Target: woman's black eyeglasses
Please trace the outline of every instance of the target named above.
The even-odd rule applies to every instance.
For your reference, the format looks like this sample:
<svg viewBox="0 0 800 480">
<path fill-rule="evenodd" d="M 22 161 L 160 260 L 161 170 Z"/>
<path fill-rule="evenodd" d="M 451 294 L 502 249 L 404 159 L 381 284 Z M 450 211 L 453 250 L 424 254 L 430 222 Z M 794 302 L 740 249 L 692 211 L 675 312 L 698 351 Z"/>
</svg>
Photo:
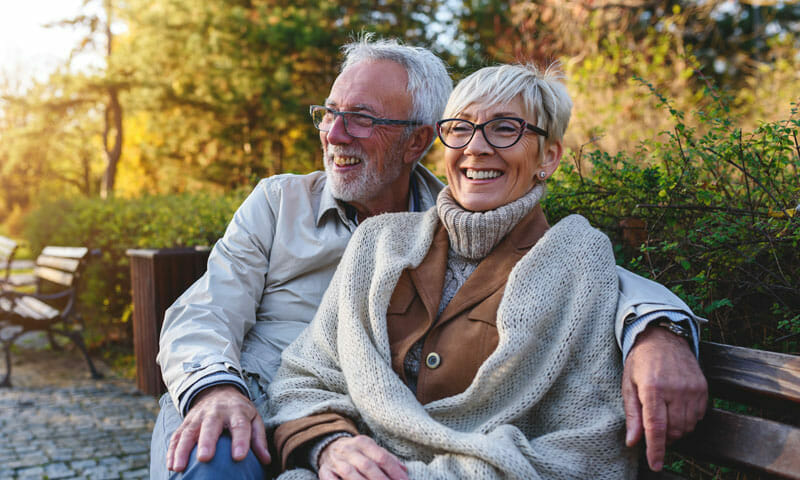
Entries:
<svg viewBox="0 0 800 480">
<path fill-rule="evenodd" d="M 495 148 L 508 148 L 516 144 L 522 137 L 527 129 L 546 138 L 548 135 L 546 131 L 534 125 L 528 124 L 524 119 L 515 117 L 499 117 L 480 124 L 476 124 L 467 120 L 453 118 L 440 120 L 436 125 L 438 136 L 444 145 L 452 149 L 460 149 L 466 147 L 474 136 L 476 130 L 480 130 L 488 144 Z"/>
</svg>

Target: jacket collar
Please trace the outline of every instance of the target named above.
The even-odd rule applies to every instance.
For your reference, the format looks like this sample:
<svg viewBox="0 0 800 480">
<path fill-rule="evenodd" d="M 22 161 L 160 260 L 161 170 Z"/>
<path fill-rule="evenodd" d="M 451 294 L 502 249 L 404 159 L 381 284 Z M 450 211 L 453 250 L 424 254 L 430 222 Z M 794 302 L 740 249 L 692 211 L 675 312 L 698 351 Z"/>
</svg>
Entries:
<svg viewBox="0 0 800 480">
<path fill-rule="evenodd" d="M 411 175 L 412 188 L 407 211 L 423 212 L 435 205 L 437 195 L 444 185 L 436 176 L 421 164 L 417 164 Z M 348 205 L 334 198 L 329 183 L 325 180 L 318 209 L 316 216 L 316 225 L 320 226 L 323 219 L 328 213 L 336 215 L 343 224 L 354 229 L 357 223 L 348 216 Z"/>
</svg>

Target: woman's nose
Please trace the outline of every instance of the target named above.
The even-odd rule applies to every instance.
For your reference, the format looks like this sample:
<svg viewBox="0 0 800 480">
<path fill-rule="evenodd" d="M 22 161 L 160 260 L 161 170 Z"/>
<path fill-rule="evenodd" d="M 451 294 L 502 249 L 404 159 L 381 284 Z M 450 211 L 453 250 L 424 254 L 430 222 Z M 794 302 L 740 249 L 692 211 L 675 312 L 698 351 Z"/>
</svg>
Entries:
<svg viewBox="0 0 800 480">
<path fill-rule="evenodd" d="M 487 142 L 482 130 L 476 130 L 468 145 L 467 143 L 464 153 L 470 155 L 478 155 L 489 154 L 493 152 L 493 147 Z"/>
</svg>

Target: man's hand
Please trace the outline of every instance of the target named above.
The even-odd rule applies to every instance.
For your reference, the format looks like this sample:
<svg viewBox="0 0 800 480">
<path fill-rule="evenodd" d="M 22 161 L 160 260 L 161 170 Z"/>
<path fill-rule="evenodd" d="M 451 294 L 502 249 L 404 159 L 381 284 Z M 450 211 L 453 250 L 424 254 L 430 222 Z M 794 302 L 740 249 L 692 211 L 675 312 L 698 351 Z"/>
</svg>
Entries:
<svg viewBox="0 0 800 480">
<path fill-rule="evenodd" d="M 360 435 L 355 437 L 343 437 L 335 440 L 324 449 L 320 455 L 319 468 L 319 480 L 349 479 L 388 480 L 408 480 L 407 469 L 396 457 L 378 445 L 370 437 Z"/>
<path fill-rule="evenodd" d="M 236 387 L 229 385 L 220 385 L 203 390 L 193 402 L 192 406 L 181 424 L 171 438 L 167 453 L 167 469 L 180 472 L 186 468 L 191 451 L 197 445 L 197 459 L 202 462 L 208 462 L 214 458 L 217 442 L 224 429 L 229 429 L 232 439 L 231 456 L 236 461 L 244 460 L 251 446 L 259 461 L 264 464 L 269 464 L 270 460 L 263 421 L 252 402 Z"/>
<path fill-rule="evenodd" d="M 633 446 L 642 438 L 643 429 L 646 439 L 648 464 L 653 471 L 661 471 L 667 442 L 671 442 L 692 431 L 705 412 L 707 400 L 707 384 L 688 342 L 663 328 L 650 326 L 638 336 L 626 360 L 623 377 L 622 389 L 627 425 L 626 445 Z"/>
</svg>

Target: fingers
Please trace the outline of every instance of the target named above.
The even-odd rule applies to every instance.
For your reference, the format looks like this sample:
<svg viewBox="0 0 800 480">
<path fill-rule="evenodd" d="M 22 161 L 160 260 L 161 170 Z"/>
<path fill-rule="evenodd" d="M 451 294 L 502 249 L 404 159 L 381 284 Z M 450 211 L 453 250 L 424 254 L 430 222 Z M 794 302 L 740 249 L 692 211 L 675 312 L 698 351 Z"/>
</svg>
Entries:
<svg viewBox="0 0 800 480">
<path fill-rule="evenodd" d="M 643 423 L 646 440 L 646 454 L 651 471 L 660 471 L 663 466 L 663 461 L 665 452 L 668 415 L 668 411 L 666 405 L 662 400 L 660 392 L 653 390 L 645 392 L 645 396 L 642 400 L 643 407 L 642 411 Z"/>
<path fill-rule="evenodd" d="M 631 447 L 637 444 L 641 439 L 643 431 L 642 418 L 641 412 L 642 406 L 639 400 L 637 389 L 628 374 L 628 369 L 623 377 L 623 383 L 622 387 L 623 401 L 626 419 L 626 446 Z"/>
<path fill-rule="evenodd" d="M 261 463 L 266 465 L 271 462 L 271 457 L 269 453 L 264 424 L 261 416 L 258 413 L 251 423 L 252 432 L 251 445 L 253 452 Z"/>
<path fill-rule="evenodd" d="M 692 430 L 695 424 L 688 417 L 687 412 L 688 406 L 686 402 L 675 401 L 667 404 L 667 424 L 666 441 L 668 444 L 673 442 Z"/>
<path fill-rule="evenodd" d="M 339 476 L 334 473 L 330 469 L 325 467 L 321 467 L 318 473 L 318 476 L 319 480 L 339 480 L 340 478 Z"/>
<path fill-rule="evenodd" d="M 320 457 L 320 478 L 324 480 L 328 478 L 382 480 L 407 480 L 406 467 L 393 455 L 375 443 L 371 438 L 363 436 L 341 438 L 334 441 L 324 449 Z"/>
<path fill-rule="evenodd" d="M 245 458 L 250 448 L 251 438 L 251 421 L 248 417 L 237 412 L 231 416 L 228 424 L 228 428 L 231 434 L 232 439 L 231 452 L 232 458 L 236 461 L 240 461 Z"/>
<path fill-rule="evenodd" d="M 167 454 L 167 468 L 172 471 L 181 472 L 186 468 L 191 451 L 198 442 L 202 427 L 201 423 L 196 422 L 190 418 L 186 418 L 173 435 L 170 441 Z"/>
</svg>

